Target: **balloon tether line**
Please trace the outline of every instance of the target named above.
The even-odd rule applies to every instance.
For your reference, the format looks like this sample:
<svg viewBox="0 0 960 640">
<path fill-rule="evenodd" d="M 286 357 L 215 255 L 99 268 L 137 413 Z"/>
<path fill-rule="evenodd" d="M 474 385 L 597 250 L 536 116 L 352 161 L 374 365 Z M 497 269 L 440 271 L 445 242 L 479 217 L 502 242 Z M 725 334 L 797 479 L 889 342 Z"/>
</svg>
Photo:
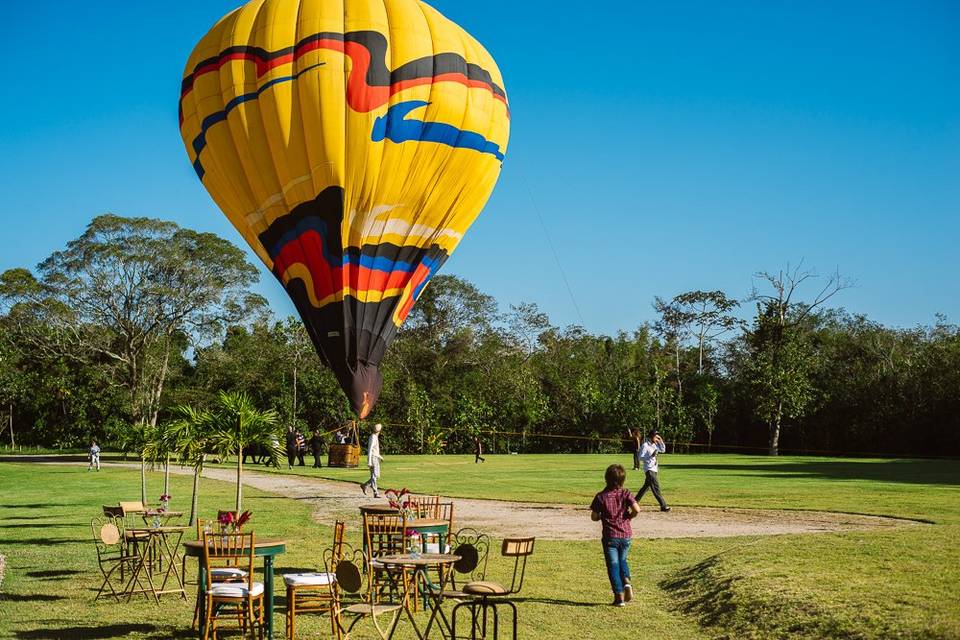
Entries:
<svg viewBox="0 0 960 640">
<path fill-rule="evenodd" d="M 583 316 L 577 303 L 571 286 L 564 270 L 558 253 L 553 243 L 550 235 L 541 213 L 528 182 L 522 174 L 520 177 L 524 184 L 531 202 L 533 209 L 537 216 L 549 246 L 555 259 L 558 269 L 572 302 L 574 308 L 582 326 L 586 325 Z"/>
</svg>

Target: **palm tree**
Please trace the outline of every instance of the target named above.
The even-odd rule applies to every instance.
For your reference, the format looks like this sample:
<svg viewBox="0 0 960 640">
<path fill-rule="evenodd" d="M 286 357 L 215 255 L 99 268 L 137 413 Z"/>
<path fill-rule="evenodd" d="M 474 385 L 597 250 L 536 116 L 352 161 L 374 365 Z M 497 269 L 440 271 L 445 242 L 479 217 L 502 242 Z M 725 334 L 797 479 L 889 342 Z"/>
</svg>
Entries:
<svg viewBox="0 0 960 640">
<path fill-rule="evenodd" d="M 152 427 L 151 437 L 145 448 L 144 457 L 151 465 L 151 469 L 162 462 L 164 470 L 164 485 L 163 494 L 169 495 L 169 474 L 171 457 L 177 453 L 177 443 L 174 435 L 170 431 L 172 422 Z"/>
<path fill-rule="evenodd" d="M 276 411 L 272 409 L 264 411 L 258 410 L 244 392 L 233 392 L 229 393 L 220 391 L 217 401 L 217 406 L 213 413 L 213 429 L 209 440 L 211 449 L 224 456 L 236 455 L 237 463 L 236 512 L 242 511 L 242 480 L 243 450 L 259 445 L 273 455 L 274 460 L 279 460 L 282 455 L 279 427 L 279 417 Z"/>
<path fill-rule="evenodd" d="M 165 430 L 171 450 L 177 453 L 181 462 L 193 466 L 194 471 L 191 504 L 188 526 L 193 526 L 196 521 L 200 480 L 210 444 L 209 440 L 213 431 L 214 417 L 211 412 L 186 405 L 179 405 L 174 411 L 177 418 L 173 421 L 167 424 Z"/>
<path fill-rule="evenodd" d="M 156 437 L 157 428 L 147 423 L 139 422 L 124 426 L 119 435 L 119 445 L 126 452 L 135 452 L 140 459 L 141 483 L 141 502 L 145 505 L 147 504 L 146 489 L 146 465 L 152 444 Z"/>
</svg>

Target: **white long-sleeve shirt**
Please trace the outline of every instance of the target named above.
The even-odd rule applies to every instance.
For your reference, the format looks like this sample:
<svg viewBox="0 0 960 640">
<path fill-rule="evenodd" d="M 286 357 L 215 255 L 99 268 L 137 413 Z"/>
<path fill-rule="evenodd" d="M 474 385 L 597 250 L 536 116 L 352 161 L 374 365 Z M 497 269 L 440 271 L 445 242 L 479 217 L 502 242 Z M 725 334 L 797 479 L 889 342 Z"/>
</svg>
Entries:
<svg viewBox="0 0 960 640">
<path fill-rule="evenodd" d="M 376 462 L 382 461 L 382 456 L 380 453 L 379 439 L 378 434 L 375 433 L 370 435 L 368 443 L 368 450 L 367 454 L 368 460 L 368 465 L 372 465 Z"/>
<path fill-rule="evenodd" d="M 658 463 L 657 454 L 665 452 L 665 444 L 661 443 L 654 443 L 646 439 L 641 446 L 639 457 L 643 460 L 644 467 L 644 471 L 658 472 Z"/>
</svg>

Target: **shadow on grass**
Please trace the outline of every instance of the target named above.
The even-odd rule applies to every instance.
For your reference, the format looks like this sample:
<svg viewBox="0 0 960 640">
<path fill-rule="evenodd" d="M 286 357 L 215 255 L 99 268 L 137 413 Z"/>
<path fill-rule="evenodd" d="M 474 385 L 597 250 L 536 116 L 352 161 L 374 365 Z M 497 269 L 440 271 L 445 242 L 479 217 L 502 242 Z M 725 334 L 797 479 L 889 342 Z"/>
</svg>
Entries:
<svg viewBox="0 0 960 640">
<path fill-rule="evenodd" d="M 12 515 L 4 516 L 3 520 L 39 520 L 57 517 L 56 515 L 49 515 L 27 516 Z"/>
<path fill-rule="evenodd" d="M 661 581 L 658 586 L 674 596 L 678 608 L 686 615 L 698 617 L 701 624 L 707 626 L 721 625 L 729 618 L 736 608 L 733 598 L 733 587 L 734 577 L 720 578 L 718 569 L 719 559 L 714 556 L 694 565 L 690 566 L 675 574 L 672 578 Z"/>
<path fill-rule="evenodd" d="M 12 524 L 0 524 L 0 529 L 18 529 L 35 528 L 74 527 L 79 526 L 75 523 L 49 522 L 51 523 L 34 523 Z"/>
<path fill-rule="evenodd" d="M 908 460 L 899 459 L 876 462 L 852 460 L 823 461 L 819 460 L 803 461 L 766 462 L 754 464 L 714 464 L 704 463 L 678 464 L 676 469 L 693 469 L 721 472 L 748 472 L 744 475 L 771 477 L 794 477 L 801 476 L 837 480 L 865 480 L 913 484 L 927 484 L 960 485 L 960 462 L 949 460 Z"/>
<path fill-rule="evenodd" d="M 0 508 L 19 509 L 43 509 L 53 507 L 59 507 L 76 506 L 58 503 L 29 503 L 27 504 L 0 504 Z M 13 515 L 8 517 L 14 517 Z"/>
<path fill-rule="evenodd" d="M 19 539 L 0 539 L 0 545 L 44 545 L 67 544 L 80 542 L 76 539 L 72 538 L 21 538 Z"/>
<path fill-rule="evenodd" d="M 526 597 L 513 598 L 513 602 L 520 603 L 536 603 L 557 606 L 593 607 L 602 607 L 609 608 L 609 603 L 602 603 L 594 601 L 588 602 L 584 602 L 551 598 Z"/>
<path fill-rule="evenodd" d="M 84 572 L 77 570 L 62 569 L 64 570 L 46 570 L 26 572 L 24 575 L 28 577 L 47 579 L 60 578 L 80 574 Z"/>
<path fill-rule="evenodd" d="M 51 601 L 62 600 L 66 598 L 64 596 L 45 594 L 20 594 L 0 593 L 0 602 L 4 601 L 19 602 L 30 602 Z"/>
<path fill-rule="evenodd" d="M 156 626 L 151 624 L 115 624 L 100 626 L 80 626 L 57 628 L 41 628 L 15 632 L 14 638 L 25 640 L 36 639 L 69 638 L 79 640 L 97 640 L 107 638 L 124 637 L 134 633 L 150 633 L 158 630 Z M 167 633 L 161 637 L 170 637 Z"/>
</svg>

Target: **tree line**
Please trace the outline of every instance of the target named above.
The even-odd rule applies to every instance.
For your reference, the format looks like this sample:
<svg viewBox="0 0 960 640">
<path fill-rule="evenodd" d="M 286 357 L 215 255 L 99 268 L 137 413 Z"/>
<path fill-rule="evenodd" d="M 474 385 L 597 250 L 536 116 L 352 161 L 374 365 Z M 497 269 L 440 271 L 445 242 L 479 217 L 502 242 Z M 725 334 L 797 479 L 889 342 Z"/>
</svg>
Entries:
<svg viewBox="0 0 960 640">
<path fill-rule="evenodd" d="M 593 334 L 578 326 L 557 327 L 534 303 L 504 306 L 457 275 L 436 275 L 417 302 L 383 363 L 384 388 L 370 421 L 385 422 L 384 445 L 394 452 L 450 453 L 471 451 L 474 435 L 495 452 L 583 452 L 620 450 L 628 429 L 658 428 L 675 450 L 958 455 L 960 445 L 960 328 L 937 316 L 932 325 L 904 329 L 885 326 L 838 307 L 849 282 L 837 274 L 820 277 L 802 266 L 757 274 L 751 294 L 739 300 L 710 288 L 653 300 L 654 320 L 610 336 Z M 216 408 L 221 392 L 242 393 L 260 410 L 275 412 L 279 427 L 333 430 L 353 416 L 332 374 L 320 363 L 298 318 L 273 318 L 264 300 L 250 291 L 258 274 L 239 249 L 223 239 L 157 220 L 106 215 L 95 218 L 84 233 L 33 270 L 11 269 L 0 275 L 0 408 L 10 443 L 56 447 L 83 446 L 91 437 L 115 446 L 129 440 L 131 429 L 153 427 L 182 417 L 183 407 Z"/>
</svg>

